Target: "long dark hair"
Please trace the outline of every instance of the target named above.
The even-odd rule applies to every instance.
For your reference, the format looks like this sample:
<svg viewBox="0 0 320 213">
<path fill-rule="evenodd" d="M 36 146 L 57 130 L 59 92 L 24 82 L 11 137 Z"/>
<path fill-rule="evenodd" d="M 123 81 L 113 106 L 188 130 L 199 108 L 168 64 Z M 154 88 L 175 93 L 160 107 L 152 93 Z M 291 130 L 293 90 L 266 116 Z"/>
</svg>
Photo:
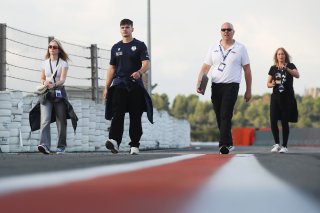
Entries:
<svg viewBox="0 0 320 213">
<path fill-rule="evenodd" d="M 70 60 L 68 55 L 64 50 L 61 44 L 58 40 L 54 39 L 50 41 L 51 42 L 49 43 L 54 42 L 58 45 L 59 54 L 58 52 L 59 59 L 60 58 L 66 61 Z M 46 59 L 50 58 L 49 47 L 48 47 L 46 55 L 45 54 L 45 59 Z"/>
<path fill-rule="evenodd" d="M 284 52 L 285 56 L 285 63 L 289 64 L 291 60 L 291 57 L 286 50 L 282 47 L 278 48 L 275 52 L 274 57 L 274 64 L 277 65 L 278 65 L 278 61 L 279 62 L 277 58 L 277 54 L 279 50 L 282 50 Z"/>
</svg>

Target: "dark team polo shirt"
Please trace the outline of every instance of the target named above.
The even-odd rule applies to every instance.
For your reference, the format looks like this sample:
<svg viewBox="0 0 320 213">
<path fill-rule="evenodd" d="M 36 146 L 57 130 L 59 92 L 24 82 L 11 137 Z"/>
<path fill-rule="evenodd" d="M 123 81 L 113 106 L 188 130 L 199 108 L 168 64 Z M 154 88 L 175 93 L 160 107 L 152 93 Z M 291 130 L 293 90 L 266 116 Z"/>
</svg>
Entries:
<svg viewBox="0 0 320 213">
<path fill-rule="evenodd" d="M 293 76 L 290 74 L 285 70 L 280 70 L 276 67 L 278 66 L 273 65 L 270 69 L 268 74 L 271 75 L 273 80 L 279 80 L 284 87 L 284 91 L 292 92 L 293 90 Z M 273 93 L 275 94 L 279 94 L 279 84 L 276 84 L 273 88 Z M 290 69 L 296 69 L 296 66 L 292 63 L 290 63 L 286 66 Z"/>
<path fill-rule="evenodd" d="M 149 60 L 149 57 L 146 45 L 142 42 L 136 39 L 133 39 L 132 41 L 128 43 L 124 43 L 121 41 L 117 43 L 113 46 L 111 50 L 111 54 L 110 65 L 114 65 L 116 68 L 116 72 L 114 78 L 113 84 L 115 85 L 119 84 L 125 79 L 129 79 L 132 73 L 137 71 L 141 68 L 142 64 L 142 61 L 147 60 Z M 138 81 L 142 82 L 141 77 Z"/>
</svg>

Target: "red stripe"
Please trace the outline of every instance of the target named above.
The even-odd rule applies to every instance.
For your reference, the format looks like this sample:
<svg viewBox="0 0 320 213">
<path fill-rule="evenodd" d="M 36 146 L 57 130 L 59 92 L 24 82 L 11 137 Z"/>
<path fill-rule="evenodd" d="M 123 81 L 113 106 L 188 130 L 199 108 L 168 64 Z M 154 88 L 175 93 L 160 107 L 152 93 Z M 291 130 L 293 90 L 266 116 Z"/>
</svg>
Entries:
<svg viewBox="0 0 320 213">
<path fill-rule="evenodd" d="M 45 188 L 20 192 L 0 197 L 0 204 L 1 212 L 43 212 L 50 213 L 65 212 L 86 213 L 91 212 L 95 213 L 100 212 L 111 212 L 117 213 L 128 212 L 133 213 L 137 212 L 142 213 L 166 213 L 177 212 L 197 190 L 218 168 L 231 159 L 233 155 L 226 155 L 210 154 L 195 158 L 161 166 L 154 167 L 131 172 L 108 176 L 77 182 L 56 187 Z"/>
</svg>

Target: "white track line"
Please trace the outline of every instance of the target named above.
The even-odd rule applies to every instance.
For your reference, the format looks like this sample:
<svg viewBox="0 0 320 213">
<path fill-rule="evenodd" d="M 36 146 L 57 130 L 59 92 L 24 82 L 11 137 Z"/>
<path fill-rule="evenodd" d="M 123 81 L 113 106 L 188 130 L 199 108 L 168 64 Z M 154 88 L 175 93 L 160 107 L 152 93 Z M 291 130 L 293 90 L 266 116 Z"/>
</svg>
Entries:
<svg viewBox="0 0 320 213">
<path fill-rule="evenodd" d="M 64 184 L 72 182 L 86 180 L 96 178 L 102 176 L 117 174 L 121 173 L 134 171 L 147 168 L 173 163 L 184 160 L 198 157 L 204 154 L 187 154 L 189 155 L 176 156 L 174 157 L 151 160 L 144 161 L 125 164 L 104 166 L 99 166 L 90 168 L 65 171 L 50 172 L 46 173 L 26 175 L 20 176 L 8 177 L 0 179 L 0 195 L 23 190 L 30 189 L 53 186 Z"/>
<path fill-rule="evenodd" d="M 237 212 L 256 213 L 278 213 L 300 213 L 304 212 L 313 213 L 320 213 L 320 208 L 318 203 L 311 198 L 303 194 L 290 186 L 286 183 L 267 171 L 258 161 L 253 155 L 238 154 L 227 163 L 214 175 L 210 179 L 193 199 L 183 212 L 185 213 L 209 213 L 216 212 L 233 213 Z"/>
</svg>

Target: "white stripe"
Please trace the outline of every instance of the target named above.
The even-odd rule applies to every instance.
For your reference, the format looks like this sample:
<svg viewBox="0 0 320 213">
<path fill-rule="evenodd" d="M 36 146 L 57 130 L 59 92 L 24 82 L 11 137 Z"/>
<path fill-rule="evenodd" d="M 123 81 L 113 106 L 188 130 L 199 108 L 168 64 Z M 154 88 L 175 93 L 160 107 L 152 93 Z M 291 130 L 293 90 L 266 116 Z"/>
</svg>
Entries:
<svg viewBox="0 0 320 213">
<path fill-rule="evenodd" d="M 0 179 L 0 194 L 6 194 L 11 192 L 29 189 L 38 188 L 44 187 L 55 186 L 72 182 L 86 180 L 103 176 L 117 174 L 121 173 L 134 171 L 151 167 L 158 166 L 166 164 L 173 163 L 184 160 L 198 157 L 204 154 L 189 154 L 187 155 L 177 156 L 173 157 L 132 163 L 116 165 L 105 166 L 101 166 L 83 169 L 79 169 L 70 171 L 65 171 L 53 172 L 38 174 L 26 175 L 22 176 L 8 177 Z"/>
<path fill-rule="evenodd" d="M 183 212 L 188 213 L 210 213 L 214 212 L 235 213 L 233 212 L 260 213 L 285 213 L 283 212 L 298 213 L 304 212 L 313 213 L 318 213 L 320 209 L 319 204 L 312 198 L 305 195 L 293 188 L 283 181 L 273 175 L 263 168 L 253 155 L 238 154 L 220 169 L 216 174 L 212 176 L 208 182 L 199 192 Z"/>
</svg>

